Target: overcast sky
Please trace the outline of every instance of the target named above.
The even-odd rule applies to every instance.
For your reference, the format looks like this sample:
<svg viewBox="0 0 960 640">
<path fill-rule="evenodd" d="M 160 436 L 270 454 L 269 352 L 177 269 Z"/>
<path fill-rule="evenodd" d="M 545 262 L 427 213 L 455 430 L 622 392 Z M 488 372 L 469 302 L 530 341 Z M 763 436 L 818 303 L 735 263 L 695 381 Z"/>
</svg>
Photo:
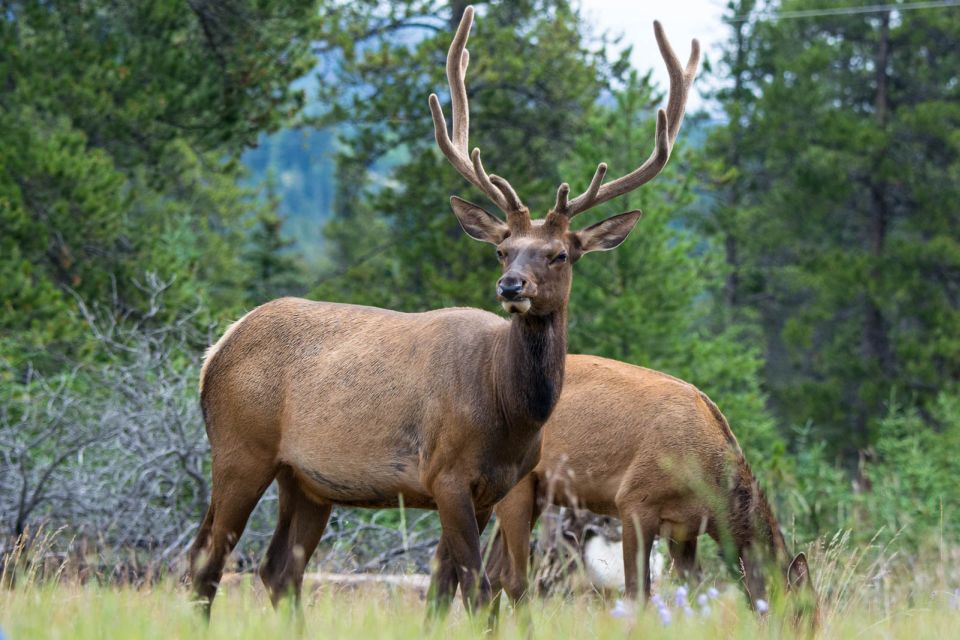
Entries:
<svg viewBox="0 0 960 640">
<path fill-rule="evenodd" d="M 699 39 L 702 51 L 715 62 L 720 54 L 718 45 L 727 35 L 726 29 L 720 19 L 723 13 L 724 0 L 671 0 L 667 2 L 647 0 L 580 0 L 584 15 L 600 30 L 623 35 L 623 44 L 633 44 L 633 64 L 640 70 L 653 69 L 655 78 L 663 89 L 667 88 L 667 75 L 654 38 L 652 25 L 654 20 L 660 20 L 681 62 L 685 63 L 689 52 L 690 40 L 695 37 Z M 693 91 L 689 99 L 688 108 L 696 109 L 703 103 Z"/>
</svg>

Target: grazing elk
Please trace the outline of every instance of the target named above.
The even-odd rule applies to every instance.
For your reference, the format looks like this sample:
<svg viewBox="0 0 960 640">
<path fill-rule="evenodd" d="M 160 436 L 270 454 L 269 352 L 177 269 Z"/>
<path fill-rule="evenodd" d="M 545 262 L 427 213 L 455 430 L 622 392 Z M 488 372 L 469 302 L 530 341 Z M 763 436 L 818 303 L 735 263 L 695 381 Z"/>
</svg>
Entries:
<svg viewBox="0 0 960 640">
<path fill-rule="evenodd" d="M 567 184 L 560 186 L 556 207 L 541 220 L 533 220 L 508 181 L 484 171 L 477 148 L 468 155 L 468 106 L 464 79 L 468 58 L 465 47 L 474 15 L 468 6 L 450 48 L 446 68 L 452 96 L 452 138 L 435 95 L 429 101 L 440 149 L 458 171 L 506 213 L 506 221 L 454 196 L 451 207 L 468 236 L 496 245 L 502 272 L 495 289 L 510 321 L 480 310 L 456 308 L 414 313 L 286 298 L 261 305 L 233 324 L 208 352 L 201 371 L 200 398 L 212 454 L 212 501 L 189 554 L 194 590 L 209 611 L 225 561 L 267 485 L 276 480 L 279 486 L 279 519 L 260 574 L 275 603 L 286 591 L 299 595 L 304 567 L 319 542 L 333 504 L 377 508 L 404 505 L 439 510 L 442 532 L 438 551 L 450 573 L 434 574 L 432 604 L 443 605 L 460 583 L 469 610 L 490 601 L 490 588 L 482 569 L 479 536 L 497 502 L 537 464 L 542 428 L 556 403 L 562 387 L 566 352 L 566 311 L 574 263 L 586 252 L 612 249 L 622 242 L 638 220 L 641 212 L 624 213 L 575 232 L 569 229 L 570 218 L 596 204 L 636 188 L 656 175 L 667 161 L 682 115 L 693 66 L 684 74 L 659 30 L 657 35 L 673 72 L 668 109 L 658 113 L 655 151 L 641 167 L 608 185 L 601 185 L 606 166 L 599 167 L 586 194 L 569 201 Z"/>
<path fill-rule="evenodd" d="M 816 606 L 805 555 L 790 556 L 774 513 L 759 487 L 726 420 L 715 404 L 695 386 L 659 372 L 599 357 L 571 355 L 567 359 L 563 395 L 544 429 L 540 460 L 533 472 L 514 487 L 495 509 L 499 525 L 487 567 L 496 594 L 501 585 L 516 603 L 526 592 L 531 530 L 542 508 L 548 504 L 589 509 L 598 514 L 619 517 L 622 521 L 625 586 L 627 597 L 636 597 L 642 572 L 645 598 L 650 596 L 649 558 L 654 539 L 658 534 L 669 540 L 669 549 L 675 568 L 683 578 L 696 572 L 697 537 L 705 532 L 737 556 L 751 602 L 767 597 L 764 578 L 766 563 L 776 563 L 785 580 L 783 587 L 792 592 L 803 591 Z"/>
</svg>

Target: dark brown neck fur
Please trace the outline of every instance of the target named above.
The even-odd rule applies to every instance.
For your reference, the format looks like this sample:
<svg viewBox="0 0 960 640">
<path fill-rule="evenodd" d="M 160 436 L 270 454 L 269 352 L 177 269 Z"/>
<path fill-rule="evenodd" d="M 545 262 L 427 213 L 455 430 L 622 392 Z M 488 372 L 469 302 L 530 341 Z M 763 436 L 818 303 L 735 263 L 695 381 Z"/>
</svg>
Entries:
<svg viewBox="0 0 960 640">
<path fill-rule="evenodd" d="M 791 559 L 778 522 L 766 497 L 745 460 L 741 456 L 740 465 L 740 474 L 743 482 L 749 483 L 752 496 L 752 516 L 754 534 L 771 560 L 785 568 Z"/>
<path fill-rule="evenodd" d="M 567 346 L 566 307 L 547 316 L 516 315 L 512 318 L 509 327 L 502 333 L 495 353 L 494 382 L 497 399 L 503 417 L 512 428 L 524 428 L 539 429 L 546 421 L 558 401 L 562 387 Z"/>
<path fill-rule="evenodd" d="M 716 405 L 701 391 L 700 396 L 710 410 L 717 424 L 731 448 L 734 455 L 736 468 L 736 478 L 731 494 L 731 528 L 737 545 L 755 543 L 774 561 L 785 568 L 791 559 L 778 522 L 735 437 L 725 417 Z"/>
</svg>

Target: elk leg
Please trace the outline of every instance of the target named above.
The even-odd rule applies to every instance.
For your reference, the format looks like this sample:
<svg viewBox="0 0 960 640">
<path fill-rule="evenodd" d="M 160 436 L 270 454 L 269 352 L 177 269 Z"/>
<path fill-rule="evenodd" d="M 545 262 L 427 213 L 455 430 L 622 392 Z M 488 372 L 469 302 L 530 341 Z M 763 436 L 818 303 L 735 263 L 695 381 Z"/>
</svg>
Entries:
<svg viewBox="0 0 960 640">
<path fill-rule="evenodd" d="M 278 524 L 259 573 L 275 608 L 284 596 L 293 595 L 295 605 L 300 604 L 304 570 L 315 550 L 322 536 L 332 509 L 332 504 L 314 502 L 304 493 L 290 469 L 285 467 L 277 477 L 279 488 L 279 503 Z"/>
<path fill-rule="evenodd" d="M 192 582 L 196 599 L 201 603 L 204 614 L 209 617 L 210 607 L 215 596 L 227 556 L 232 551 L 243 532 L 250 514 L 264 492 L 274 478 L 275 469 L 264 465 L 261 461 L 235 454 L 228 463 L 220 464 L 214 458 L 213 481 L 211 503 L 201 527 L 189 553 Z"/>
<path fill-rule="evenodd" d="M 707 533 L 716 541 L 721 553 L 721 557 L 731 570 L 735 574 L 743 580 L 742 586 L 752 609 L 756 607 L 756 599 L 766 598 L 766 592 L 762 561 L 756 557 L 756 550 L 753 544 L 743 539 L 737 540 L 726 530 L 719 527 L 714 521 L 707 526 Z"/>
<path fill-rule="evenodd" d="M 458 587 L 458 582 L 455 565 L 446 547 L 442 533 L 432 563 L 433 568 L 428 598 L 428 618 L 434 618 L 443 617 L 448 611 Z"/>
<path fill-rule="evenodd" d="M 442 616 L 447 612 L 456 592 L 459 582 L 457 571 L 457 566 L 444 543 L 442 536 L 434 557 L 434 570 L 431 579 L 429 612 L 432 617 Z M 490 510 L 477 513 L 476 518 L 478 533 L 484 530 L 492 514 Z"/>
<path fill-rule="evenodd" d="M 738 553 L 744 582 L 744 586 L 751 608 L 756 609 L 758 600 L 767 598 L 763 571 L 763 561 L 757 555 L 753 544 L 748 544 L 740 547 Z"/>
<path fill-rule="evenodd" d="M 650 557 L 654 540 L 657 530 L 656 526 L 645 526 L 636 515 L 621 510 L 623 554 L 625 577 L 625 597 L 631 600 L 637 598 L 639 583 L 639 573 L 643 573 L 643 590 L 645 600 L 649 600 L 651 593 Z"/>
<path fill-rule="evenodd" d="M 483 516 L 489 517 L 489 512 L 478 514 L 475 510 L 471 493 L 450 482 L 443 484 L 433 491 L 440 517 L 442 529 L 440 544 L 444 546 L 454 565 L 457 579 L 461 587 L 463 602 L 468 611 L 472 613 L 490 602 L 490 586 L 482 567 L 478 523 Z M 442 562 L 438 567 L 434 577 L 435 584 L 439 587 L 439 581 L 443 567 Z M 439 589 L 432 589 L 434 604 L 439 609 Z"/>
<path fill-rule="evenodd" d="M 680 579 L 686 581 L 697 581 L 699 578 L 700 568 L 696 558 L 697 544 L 697 538 L 695 537 L 685 540 L 680 540 L 670 539 L 669 544 L 669 550 L 675 571 Z"/>
</svg>

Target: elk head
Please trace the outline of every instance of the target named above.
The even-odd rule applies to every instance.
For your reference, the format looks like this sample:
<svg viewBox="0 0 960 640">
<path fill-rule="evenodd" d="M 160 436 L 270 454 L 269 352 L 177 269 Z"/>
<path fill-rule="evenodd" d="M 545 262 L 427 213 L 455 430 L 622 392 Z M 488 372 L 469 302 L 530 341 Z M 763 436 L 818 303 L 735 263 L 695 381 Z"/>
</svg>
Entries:
<svg viewBox="0 0 960 640">
<path fill-rule="evenodd" d="M 600 162 L 587 190 L 571 201 L 567 182 L 559 186 L 554 207 L 541 219 L 534 220 L 507 179 L 485 172 L 478 147 L 468 153 L 469 115 L 465 78 L 469 57 L 466 46 L 473 20 L 473 8 L 467 6 L 447 55 L 446 72 L 451 92 L 452 138 L 436 94 L 430 94 L 429 101 L 438 147 L 461 175 L 487 195 L 506 215 L 505 221 L 478 206 L 457 197 L 451 199 L 452 208 L 465 232 L 472 238 L 496 245 L 502 273 L 497 283 L 497 297 L 509 313 L 547 315 L 565 306 L 570 290 L 573 263 L 587 252 L 613 249 L 623 242 L 642 214 L 639 210 L 622 213 L 577 231 L 570 229 L 570 219 L 586 210 L 637 188 L 654 178 L 667 163 L 684 115 L 686 100 L 699 61 L 699 43 L 693 39 L 691 55 L 685 68 L 681 66 L 658 21 L 654 23 L 655 36 L 669 72 L 670 86 L 667 108 L 657 112 L 655 147 L 649 158 L 632 172 L 604 185 L 607 164 Z"/>
</svg>

